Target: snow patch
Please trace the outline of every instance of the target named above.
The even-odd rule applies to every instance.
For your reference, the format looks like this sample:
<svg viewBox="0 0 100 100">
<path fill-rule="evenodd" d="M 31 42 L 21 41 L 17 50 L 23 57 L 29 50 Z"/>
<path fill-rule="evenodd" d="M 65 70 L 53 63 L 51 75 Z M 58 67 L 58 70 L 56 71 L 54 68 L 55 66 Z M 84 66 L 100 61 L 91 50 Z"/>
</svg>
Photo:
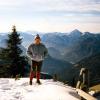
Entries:
<svg viewBox="0 0 100 100">
<path fill-rule="evenodd" d="M 39 85 L 35 83 L 36 79 L 33 80 L 33 85 L 31 85 L 33 86 L 29 85 L 29 79 L 27 78 L 22 78 L 19 80 L 15 81 L 15 79 L 1 78 L 0 79 L 0 100 L 80 100 L 80 96 L 77 93 L 75 89 L 69 86 L 62 84 L 64 83 L 58 82 L 54 82 L 51 80 L 41 80 L 42 84 L 43 85 Z"/>
</svg>

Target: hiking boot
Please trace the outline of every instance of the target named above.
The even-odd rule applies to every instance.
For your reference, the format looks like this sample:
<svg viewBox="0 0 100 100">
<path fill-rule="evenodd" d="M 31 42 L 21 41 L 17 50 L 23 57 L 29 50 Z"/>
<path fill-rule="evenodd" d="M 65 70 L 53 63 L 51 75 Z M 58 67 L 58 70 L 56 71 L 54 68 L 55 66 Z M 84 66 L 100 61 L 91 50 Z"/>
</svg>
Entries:
<svg viewBox="0 0 100 100">
<path fill-rule="evenodd" d="M 30 80 L 29 84 L 32 85 L 32 81 Z"/>
<path fill-rule="evenodd" d="M 40 85 L 41 84 L 40 80 L 37 80 L 36 83 L 38 83 Z"/>
</svg>

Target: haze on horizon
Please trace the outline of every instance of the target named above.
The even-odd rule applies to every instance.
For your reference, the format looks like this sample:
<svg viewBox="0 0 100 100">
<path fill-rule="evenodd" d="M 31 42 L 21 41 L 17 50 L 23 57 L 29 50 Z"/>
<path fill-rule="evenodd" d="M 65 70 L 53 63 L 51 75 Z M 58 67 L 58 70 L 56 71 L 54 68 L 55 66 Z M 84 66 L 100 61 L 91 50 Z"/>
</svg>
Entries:
<svg viewBox="0 0 100 100">
<path fill-rule="evenodd" d="M 66 32 L 71 31 L 74 29 L 78 29 L 83 32 L 87 31 L 92 32 L 100 32 L 100 0 L 0 0 L 0 32 L 6 32 L 11 31 L 12 25 L 16 25 L 18 31 L 37 30 L 35 31 L 46 32 Z"/>
</svg>

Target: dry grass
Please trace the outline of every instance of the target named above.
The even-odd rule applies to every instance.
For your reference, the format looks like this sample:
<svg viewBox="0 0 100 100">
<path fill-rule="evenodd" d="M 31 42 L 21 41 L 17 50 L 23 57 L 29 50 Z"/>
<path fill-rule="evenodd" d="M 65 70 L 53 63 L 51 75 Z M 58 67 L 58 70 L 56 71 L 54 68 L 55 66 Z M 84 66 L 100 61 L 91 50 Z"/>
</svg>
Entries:
<svg viewBox="0 0 100 100">
<path fill-rule="evenodd" d="M 90 88 L 90 90 L 99 91 L 100 91 L 100 84 L 98 85 L 96 85 Z"/>
</svg>

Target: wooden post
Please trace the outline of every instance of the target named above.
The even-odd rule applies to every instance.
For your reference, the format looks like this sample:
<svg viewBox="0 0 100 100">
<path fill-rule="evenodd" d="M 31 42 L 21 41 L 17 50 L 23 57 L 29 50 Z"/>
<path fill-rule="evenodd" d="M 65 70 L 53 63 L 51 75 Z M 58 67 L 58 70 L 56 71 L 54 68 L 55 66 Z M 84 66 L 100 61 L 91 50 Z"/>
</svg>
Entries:
<svg viewBox="0 0 100 100">
<path fill-rule="evenodd" d="M 76 88 L 80 89 L 81 84 L 83 80 L 82 81 L 82 77 L 83 69 L 80 70 L 79 78 L 77 83 Z"/>
<path fill-rule="evenodd" d="M 88 69 L 84 68 L 81 68 L 81 69 L 78 82 L 77 83 L 76 88 L 80 89 L 86 92 L 88 92 L 89 86 L 89 73 Z"/>
<path fill-rule="evenodd" d="M 84 68 L 81 68 L 81 69 L 78 82 L 77 83 L 76 88 L 79 89 L 83 90 L 84 92 L 88 92 L 89 88 L 89 73 L 88 69 Z M 85 100 L 84 99 L 82 96 L 81 100 Z M 91 100 L 92 100 L 92 99 L 91 98 Z"/>
</svg>

